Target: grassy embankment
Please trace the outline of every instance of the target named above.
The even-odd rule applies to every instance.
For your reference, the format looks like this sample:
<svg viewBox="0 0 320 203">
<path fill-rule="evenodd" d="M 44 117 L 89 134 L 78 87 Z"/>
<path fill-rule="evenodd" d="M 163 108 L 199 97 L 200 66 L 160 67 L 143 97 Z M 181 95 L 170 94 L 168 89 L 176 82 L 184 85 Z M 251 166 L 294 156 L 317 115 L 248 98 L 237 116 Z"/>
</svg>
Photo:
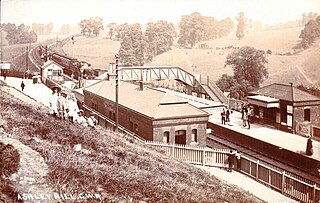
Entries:
<svg viewBox="0 0 320 203">
<path fill-rule="evenodd" d="M 47 182 L 56 192 L 73 194 L 84 193 L 98 193 L 102 195 L 104 202 L 117 202 L 132 199 L 138 201 L 142 200 L 148 202 L 262 202 L 247 192 L 221 181 L 205 172 L 185 163 L 167 157 L 160 153 L 115 134 L 102 129 L 94 130 L 64 121 L 57 120 L 49 116 L 43 108 L 30 106 L 0 90 L 0 97 L 1 101 L 0 108 L 1 116 L 7 123 L 6 132 L 40 153 L 44 158 L 49 168 Z M 74 152 L 73 146 L 80 143 L 86 149 L 91 153 Z M 36 137 L 42 141 L 37 141 L 31 137 Z"/>
</svg>

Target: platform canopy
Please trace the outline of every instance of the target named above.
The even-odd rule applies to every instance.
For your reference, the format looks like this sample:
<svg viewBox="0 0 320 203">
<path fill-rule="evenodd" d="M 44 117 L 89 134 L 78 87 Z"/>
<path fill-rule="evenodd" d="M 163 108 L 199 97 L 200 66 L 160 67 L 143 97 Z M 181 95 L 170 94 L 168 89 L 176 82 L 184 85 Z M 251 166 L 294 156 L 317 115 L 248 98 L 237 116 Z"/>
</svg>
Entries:
<svg viewBox="0 0 320 203">
<path fill-rule="evenodd" d="M 262 95 L 256 95 L 252 96 L 248 96 L 248 102 L 251 104 L 268 108 L 279 108 L 279 99 Z"/>
</svg>

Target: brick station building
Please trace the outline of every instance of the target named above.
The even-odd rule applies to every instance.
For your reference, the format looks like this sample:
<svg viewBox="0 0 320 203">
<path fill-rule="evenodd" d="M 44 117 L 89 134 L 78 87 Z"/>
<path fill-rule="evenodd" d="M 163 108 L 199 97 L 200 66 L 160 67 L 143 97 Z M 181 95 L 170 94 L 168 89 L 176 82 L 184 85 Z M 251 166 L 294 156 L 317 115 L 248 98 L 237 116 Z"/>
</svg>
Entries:
<svg viewBox="0 0 320 203">
<path fill-rule="evenodd" d="M 155 89 L 148 87 L 139 86 L 135 84 L 119 81 L 119 115 L 118 120 L 120 125 L 148 140 L 171 143 L 204 146 L 206 145 L 206 131 L 209 114 L 191 105 L 185 100 Z M 84 89 L 84 104 L 87 109 L 93 109 L 111 120 L 115 120 L 115 81 L 111 80 L 103 80 Z M 99 123 L 103 125 L 104 120 L 100 119 Z M 106 127 L 109 124 L 105 123 Z"/>
<path fill-rule="evenodd" d="M 260 88 L 249 93 L 248 100 L 249 104 L 254 107 L 254 120 L 273 125 L 282 130 L 307 136 L 314 136 L 320 138 L 320 98 L 317 97 L 290 85 L 274 83 Z"/>
</svg>

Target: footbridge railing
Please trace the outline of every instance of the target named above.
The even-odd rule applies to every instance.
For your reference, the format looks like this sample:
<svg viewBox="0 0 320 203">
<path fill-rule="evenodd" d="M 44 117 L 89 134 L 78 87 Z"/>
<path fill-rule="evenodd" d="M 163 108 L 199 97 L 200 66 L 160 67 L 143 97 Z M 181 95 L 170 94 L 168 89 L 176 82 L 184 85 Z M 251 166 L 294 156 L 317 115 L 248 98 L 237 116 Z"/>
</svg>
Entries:
<svg viewBox="0 0 320 203">
<path fill-rule="evenodd" d="M 205 83 L 200 82 L 195 75 L 179 67 L 173 66 L 134 66 L 132 67 L 120 67 L 118 72 L 120 80 L 129 81 L 145 81 L 160 80 L 171 79 L 178 80 L 187 85 L 202 93 L 206 94 L 210 98 L 215 101 L 219 101 L 222 103 L 227 104 L 227 99 L 221 90 L 217 87 L 215 83 L 208 78 Z M 110 73 L 114 71 L 114 67 L 111 67 Z"/>
<path fill-rule="evenodd" d="M 153 80 L 174 79 L 178 80 L 193 87 L 195 86 L 195 76 L 179 67 L 171 66 L 136 66 L 134 67 L 119 67 L 119 79 L 124 80 L 148 81 Z"/>
</svg>

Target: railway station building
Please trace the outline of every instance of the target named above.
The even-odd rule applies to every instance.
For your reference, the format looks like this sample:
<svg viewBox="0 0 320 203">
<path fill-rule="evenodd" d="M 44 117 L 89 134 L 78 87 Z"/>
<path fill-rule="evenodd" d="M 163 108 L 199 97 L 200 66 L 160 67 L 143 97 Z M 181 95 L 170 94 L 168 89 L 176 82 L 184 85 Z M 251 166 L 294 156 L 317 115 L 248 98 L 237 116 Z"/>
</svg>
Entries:
<svg viewBox="0 0 320 203">
<path fill-rule="evenodd" d="M 282 130 L 305 136 L 312 136 L 320 138 L 320 98 L 317 97 L 299 89 L 291 84 L 281 84 L 275 83 L 263 87 L 249 93 L 248 100 L 249 104 L 254 107 L 254 121 L 272 125 Z"/>
<path fill-rule="evenodd" d="M 163 91 L 154 89 L 150 87 L 145 87 L 141 84 L 137 85 L 120 80 L 119 85 L 119 116 L 118 118 L 119 124 L 132 132 L 145 139 L 160 142 L 181 144 L 202 146 L 206 146 L 206 131 L 209 114 L 201 110 L 190 104 L 185 100 L 169 94 Z M 87 87 L 83 89 L 84 97 L 84 109 L 88 111 L 93 110 L 104 116 L 111 120 L 115 120 L 115 81 L 111 80 L 104 80 Z M 99 116 L 99 123 L 106 126 L 110 125 Z"/>
</svg>

